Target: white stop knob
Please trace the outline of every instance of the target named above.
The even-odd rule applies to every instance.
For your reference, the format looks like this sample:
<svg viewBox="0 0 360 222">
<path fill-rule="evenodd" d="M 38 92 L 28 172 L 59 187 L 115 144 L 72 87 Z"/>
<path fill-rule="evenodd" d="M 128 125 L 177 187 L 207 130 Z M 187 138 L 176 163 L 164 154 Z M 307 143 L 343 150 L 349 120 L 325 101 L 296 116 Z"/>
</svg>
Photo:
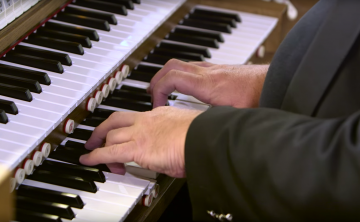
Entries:
<svg viewBox="0 0 360 222">
<path fill-rule="evenodd" d="M 104 98 L 107 98 L 109 94 L 110 90 L 109 85 L 108 84 L 104 84 L 101 88 L 101 90 L 103 94 Z"/>
<path fill-rule="evenodd" d="M 25 170 L 21 168 L 18 168 L 15 173 L 14 177 L 17 183 L 20 184 L 22 183 L 25 178 Z"/>
<path fill-rule="evenodd" d="M 94 95 L 95 101 L 96 99 L 97 104 L 100 104 L 102 101 L 104 97 L 102 91 L 96 91 L 96 93 Z"/>
<path fill-rule="evenodd" d="M 117 84 L 120 84 L 122 82 L 123 74 L 121 71 L 117 71 L 114 76 L 114 77 L 116 80 Z"/>
<path fill-rule="evenodd" d="M 108 83 L 110 91 L 114 91 L 116 87 L 116 85 L 117 83 L 115 78 L 111 77 L 108 81 Z"/>
<path fill-rule="evenodd" d="M 25 171 L 26 175 L 30 175 L 34 169 L 34 162 L 32 160 L 28 159 L 26 161 L 25 159 L 25 163 L 24 161 L 23 167 Z"/>
<path fill-rule="evenodd" d="M 144 206 L 150 207 L 149 206 L 151 205 L 153 198 L 153 196 L 150 192 L 150 195 L 147 195 L 143 197 L 143 203 L 142 201 L 143 205 Z"/>
<path fill-rule="evenodd" d="M 40 165 L 44 155 L 43 154 L 43 153 L 39 151 L 35 151 L 32 158 L 33 161 L 35 166 L 39 166 Z"/>
<path fill-rule="evenodd" d="M 130 71 L 130 67 L 127 65 L 122 65 L 121 69 L 119 70 L 121 71 L 123 75 L 123 79 L 125 79 L 128 75 Z"/>
<path fill-rule="evenodd" d="M 93 112 L 95 109 L 97 104 L 96 99 L 91 97 L 91 98 L 88 99 L 86 106 L 87 111 Z"/>
<path fill-rule="evenodd" d="M 266 46 L 261 45 L 258 49 L 257 52 L 257 56 L 260 58 L 264 58 L 265 54 L 265 50 L 266 52 L 265 47 Z"/>
<path fill-rule="evenodd" d="M 40 149 L 40 150 L 42 153 L 45 159 L 46 158 L 49 156 L 49 155 L 51 151 L 51 144 L 49 143 L 43 143 Z"/>
<path fill-rule="evenodd" d="M 70 119 L 67 119 L 64 126 L 64 132 L 68 134 L 69 134 L 73 133 L 75 125 L 75 124 L 74 120 Z"/>
<path fill-rule="evenodd" d="M 152 189 L 152 194 L 154 198 L 157 198 L 159 193 L 160 188 L 159 184 L 155 184 L 153 191 Z"/>
</svg>

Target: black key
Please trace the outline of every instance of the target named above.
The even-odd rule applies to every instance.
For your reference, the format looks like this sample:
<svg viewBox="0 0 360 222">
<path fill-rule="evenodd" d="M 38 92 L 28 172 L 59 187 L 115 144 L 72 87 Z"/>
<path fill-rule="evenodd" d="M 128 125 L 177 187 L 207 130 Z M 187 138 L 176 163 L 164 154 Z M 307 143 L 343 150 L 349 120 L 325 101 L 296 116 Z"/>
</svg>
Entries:
<svg viewBox="0 0 360 222">
<path fill-rule="evenodd" d="M 214 17 L 222 17 L 235 19 L 237 22 L 241 22 L 241 19 L 239 15 L 234 13 L 219 12 L 217 11 L 201 9 L 195 9 L 192 14 L 203 15 Z"/>
<path fill-rule="evenodd" d="M 221 32 L 208 31 L 204 30 L 193 30 L 180 27 L 178 27 L 174 29 L 173 32 L 178 34 L 182 34 L 190 36 L 204 37 L 207 38 L 215 39 L 219 42 L 224 42 L 224 39 Z"/>
<path fill-rule="evenodd" d="M 142 88 L 139 88 L 135 87 L 126 85 L 122 85 L 120 89 L 125 90 L 136 92 L 143 93 L 147 93 L 147 90 Z"/>
<path fill-rule="evenodd" d="M 45 59 L 40 57 L 32 56 L 20 53 L 17 53 L 12 51 L 12 52 L 7 53 L 3 60 L 11 62 L 28 66 L 37 68 L 54 72 L 59 73 L 63 73 L 64 71 L 62 64 L 58 61 L 49 59 Z"/>
<path fill-rule="evenodd" d="M 30 102 L 31 100 L 32 102 L 32 96 L 29 90 L 29 89 L 21 87 L 11 85 L 7 84 L 0 83 L 0 95 L 22 100 Z"/>
<path fill-rule="evenodd" d="M 17 195 L 16 200 L 16 207 L 18 208 L 36 212 L 49 214 L 56 215 L 63 218 L 70 219 L 74 219 L 75 215 L 70 206 L 68 205 L 58 203 L 54 203 L 47 201 L 36 199 L 30 197 L 26 197 L 19 195 Z"/>
<path fill-rule="evenodd" d="M 47 73 L 43 72 L 35 71 L 21 68 L 0 64 L 0 73 L 7 74 L 11 74 L 11 75 L 29 79 L 37 80 L 40 84 L 49 85 L 51 84 L 51 81 Z"/>
<path fill-rule="evenodd" d="M 84 148 L 84 147 L 80 149 L 76 147 L 75 148 L 70 146 L 66 146 L 60 145 L 56 148 L 56 151 L 63 152 L 75 153 L 81 155 L 87 154 L 91 152 L 91 151 Z"/>
<path fill-rule="evenodd" d="M 77 0 L 74 4 L 86 7 L 104 11 L 118 14 L 123 15 L 127 15 L 127 10 L 125 6 L 123 5 L 116 4 L 112 3 L 99 1 L 91 0 Z"/>
<path fill-rule="evenodd" d="M 98 108 L 96 108 L 92 114 L 91 115 L 91 116 L 96 117 L 103 118 L 107 119 L 111 114 L 115 112 L 114 110 L 109 110 Z"/>
<path fill-rule="evenodd" d="M 110 31 L 110 27 L 108 22 L 105 20 L 87 17 L 88 16 L 82 16 L 73 14 L 65 13 L 60 13 L 53 19 L 57 20 L 71 23 L 89 27 L 106 31 Z"/>
<path fill-rule="evenodd" d="M 35 222 L 33 221 L 40 222 L 60 222 L 62 221 L 60 217 L 56 215 L 52 215 L 48 214 L 35 212 L 27 210 L 20 209 L 16 209 L 15 212 L 15 219 L 16 221 L 29 222 Z"/>
<path fill-rule="evenodd" d="M 34 180 L 57 185 L 71 188 L 90 192 L 95 193 L 97 192 L 97 188 L 94 182 L 92 181 L 88 181 L 78 176 L 73 176 L 65 174 L 59 173 L 55 173 L 50 171 L 42 170 L 35 170 L 32 175 L 31 175 L 27 178 Z"/>
<path fill-rule="evenodd" d="M 178 58 L 190 61 L 204 61 L 205 59 L 203 55 L 202 54 L 187 52 L 183 50 L 178 50 L 176 51 L 159 48 L 155 48 L 152 52 L 152 54 L 156 55 L 165 56 L 176 58 Z"/>
<path fill-rule="evenodd" d="M 162 42 L 156 47 L 163 49 L 175 51 L 183 51 L 187 52 L 200 54 L 207 58 L 211 58 L 211 54 L 209 50 L 207 48 L 198 46 L 191 46 L 174 44 L 170 43 Z"/>
<path fill-rule="evenodd" d="M 10 75 L 6 74 L 0 74 L 0 82 L 6 84 L 12 85 L 29 89 L 31 92 L 40 93 L 42 92 L 42 89 L 38 81 L 15 76 Z"/>
<path fill-rule="evenodd" d="M 81 124 L 89 126 L 96 127 L 100 125 L 104 120 L 106 120 L 105 118 L 93 117 L 87 117 L 86 119 L 81 122 Z"/>
<path fill-rule="evenodd" d="M 37 168 L 40 169 L 47 170 L 49 171 L 62 173 L 75 176 L 79 176 L 85 179 L 85 180 L 92 181 L 102 182 L 102 183 L 106 181 L 105 176 L 99 169 L 94 168 L 86 166 L 74 165 L 51 161 L 46 160 Z"/>
<path fill-rule="evenodd" d="M 84 54 L 84 50 L 81 44 L 74 42 L 66 41 L 53 38 L 50 38 L 42 36 L 35 34 L 31 34 L 27 40 L 23 40 L 26 42 L 37 45 L 51 48 L 59 50 L 77 54 L 82 55 Z"/>
<path fill-rule="evenodd" d="M 63 32 L 81 35 L 86 36 L 90 38 L 90 40 L 97 41 L 99 41 L 99 37 L 97 31 L 95 30 L 81 27 L 75 26 L 66 25 L 52 22 L 48 21 L 50 22 L 45 23 L 45 28 Z"/>
<path fill-rule="evenodd" d="M 92 46 L 92 44 L 89 37 L 77 34 L 68 33 L 59 31 L 52 30 L 50 29 L 42 28 L 37 30 L 37 33 L 41 35 L 41 36 L 48 37 L 56 39 L 65 40 L 65 41 L 74 42 L 81 44 L 83 47 L 87 48 L 91 48 Z"/>
<path fill-rule="evenodd" d="M 176 57 L 169 56 L 165 56 L 156 54 L 150 54 L 146 56 L 146 57 L 142 60 L 146 62 L 153 63 L 163 65 L 164 65 L 170 60 Z M 177 59 L 187 62 L 191 60 L 188 60 L 180 58 L 176 58 Z"/>
<path fill-rule="evenodd" d="M 171 33 L 165 37 L 167 38 L 165 39 L 181 42 L 198 45 L 203 46 L 205 46 L 215 48 L 219 48 L 219 44 L 217 40 L 212 38 L 199 37 L 195 36 L 180 34 L 175 33 Z"/>
<path fill-rule="evenodd" d="M 65 143 L 65 145 L 63 146 L 68 147 L 69 147 L 81 150 L 87 150 L 84 145 L 85 145 L 85 144 L 69 140 Z"/>
<path fill-rule="evenodd" d="M 121 89 L 118 89 L 114 91 L 110 98 L 110 99 L 113 97 L 127 98 L 127 99 L 151 103 L 152 102 L 151 95 L 146 93 L 135 92 Z"/>
<path fill-rule="evenodd" d="M 187 26 L 205 29 L 227 33 L 232 33 L 231 26 L 225 23 L 218 23 L 205 21 L 193 19 L 185 19 L 181 21 L 180 22 L 179 24 Z"/>
<path fill-rule="evenodd" d="M 76 128 L 78 129 L 75 129 L 73 133 L 68 135 L 68 137 L 84 140 L 88 140 L 90 137 L 92 133 L 92 131 L 83 129 Z"/>
<path fill-rule="evenodd" d="M 64 65 L 72 66 L 72 62 L 70 58 L 67 54 L 63 53 L 55 52 L 47 50 L 39 49 L 31 47 L 21 45 L 17 45 L 15 49 L 15 52 L 24 54 L 32 56 L 39 57 L 47 59 L 55 60 L 60 62 Z M 40 29 L 37 30 L 40 31 Z"/>
<path fill-rule="evenodd" d="M 132 0 L 132 2 L 137 4 L 141 4 L 141 0 Z"/>
<path fill-rule="evenodd" d="M 83 166 L 79 161 L 80 156 L 82 155 L 79 151 L 69 147 L 66 147 L 66 149 L 57 149 L 57 150 L 50 153 L 49 158 L 75 164 Z M 92 166 L 90 167 L 98 169 L 106 172 L 111 172 L 105 164 L 98 164 L 100 165 Z"/>
<path fill-rule="evenodd" d="M 115 97 L 110 98 L 112 99 L 107 99 L 101 103 L 104 105 L 106 105 L 120 108 L 137 111 L 148 111 L 152 110 L 152 104 L 148 102 L 135 101 L 123 98 Z"/>
<path fill-rule="evenodd" d="M 74 194 L 63 192 L 56 191 L 40 188 L 24 185 L 20 185 L 16 192 L 18 196 L 19 195 L 27 197 L 35 198 L 41 200 L 48 201 L 65 204 L 76 208 L 82 209 L 84 205 L 83 201 L 82 201 L 81 197 L 76 194 Z"/>
<path fill-rule="evenodd" d="M 226 17 L 218 17 L 210 16 L 202 14 L 190 14 L 186 17 L 190 19 L 191 19 L 207 21 L 217 23 L 225 23 L 229 25 L 234 28 L 238 27 L 237 26 L 237 21 L 235 19 Z"/>
<path fill-rule="evenodd" d="M 103 1 L 116 4 L 123 5 L 128 9 L 129 9 L 133 10 L 134 8 L 133 2 L 130 0 L 96 0 L 99 1 Z"/>
<path fill-rule="evenodd" d="M 4 124 L 8 122 L 8 118 L 4 110 L 0 109 L 0 123 L 4 123 Z"/>
<path fill-rule="evenodd" d="M 99 12 L 81 8 L 66 7 L 65 10 L 66 13 L 74 14 L 79 15 L 85 16 L 98 19 L 105 20 L 110 24 L 116 25 L 117 24 L 117 20 L 115 16 L 114 15 L 109 13 Z"/>
<path fill-rule="evenodd" d="M 146 82 L 150 82 L 153 77 L 156 74 L 151 74 L 143 72 L 137 71 L 138 70 L 133 70 L 127 78 L 130 79 Z"/>
<path fill-rule="evenodd" d="M 14 115 L 18 114 L 18 109 L 14 102 L 12 101 L 11 101 L 0 99 L 0 109 L 4 110 L 7 113 L 14 114 Z"/>
<path fill-rule="evenodd" d="M 155 75 L 156 73 L 162 69 L 162 67 L 151 66 L 145 65 L 139 64 L 141 65 L 138 65 L 135 69 L 135 70 L 143 72 L 150 73 Z M 124 84 L 123 88 L 125 86 Z M 135 86 L 134 88 L 136 88 Z"/>
</svg>

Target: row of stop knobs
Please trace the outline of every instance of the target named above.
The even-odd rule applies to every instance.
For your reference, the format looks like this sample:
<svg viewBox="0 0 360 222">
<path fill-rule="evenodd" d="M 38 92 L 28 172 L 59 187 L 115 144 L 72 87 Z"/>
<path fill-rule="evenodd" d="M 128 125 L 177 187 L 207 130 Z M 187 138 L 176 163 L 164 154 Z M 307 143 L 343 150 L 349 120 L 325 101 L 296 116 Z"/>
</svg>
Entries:
<svg viewBox="0 0 360 222">
<path fill-rule="evenodd" d="M 17 184 L 21 184 L 25 178 L 26 175 L 30 175 L 33 171 L 35 166 L 39 166 L 44 159 L 48 157 L 51 151 L 51 144 L 45 142 L 40 146 L 39 150 L 34 151 L 30 156 L 30 158 L 25 159 L 19 167 L 15 169 L 13 177 L 11 179 L 11 192 L 14 190 Z M 97 106 L 101 103 L 104 98 L 107 98 L 111 91 L 115 90 L 116 86 L 121 83 L 122 80 L 128 76 L 129 72 L 129 65 L 122 65 L 119 70 L 118 70 L 101 86 L 99 90 L 94 93 L 93 96 L 88 99 L 86 105 L 86 110 L 92 112 L 93 112 Z M 70 134 L 73 132 L 75 124 L 74 120 L 70 119 L 66 119 L 64 126 L 64 133 Z"/>
<path fill-rule="evenodd" d="M 120 69 L 114 73 L 112 77 L 109 78 L 93 95 L 93 97 L 88 98 L 86 105 L 86 110 L 90 112 L 93 112 L 98 105 L 106 98 L 109 96 L 110 92 L 114 91 L 117 85 L 121 83 L 123 79 L 125 79 L 128 75 L 130 70 L 128 65 L 122 65 Z M 75 122 L 71 119 L 67 119 L 64 124 L 64 132 L 68 134 L 69 134 L 73 133 Z"/>
</svg>

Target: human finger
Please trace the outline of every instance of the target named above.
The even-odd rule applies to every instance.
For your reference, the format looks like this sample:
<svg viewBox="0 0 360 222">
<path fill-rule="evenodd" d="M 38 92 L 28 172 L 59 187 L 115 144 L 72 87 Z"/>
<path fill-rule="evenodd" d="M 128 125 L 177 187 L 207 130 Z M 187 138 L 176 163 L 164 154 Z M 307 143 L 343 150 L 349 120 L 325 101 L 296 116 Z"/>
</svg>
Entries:
<svg viewBox="0 0 360 222">
<path fill-rule="evenodd" d="M 165 105 L 169 94 L 176 90 L 181 93 L 194 96 L 200 93 L 196 91 L 200 89 L 196 86 L 198 86 L 201 80 L 200 76 L 178 70 L 171 70 L 170 72 L 157 82 L 157 83 L 154 87 L 152 95 L 153 99 L 153 106 L 154 108 Z"/>
<path fill-rule="evenodd" d="M 152 93 L 154 87 L 161 78 L 163 78 L 163 76 L 167 75 L 168 72 L 172 70 L 178 70 L 191 73 L 197 73 L 201 67 L 194 65 L 190 63 L 184 62 L 180 60 L 174 59 L 172 59 L 168 61 L 160 71 L 158 71 L 152 79 L 150 83 L 150 87 L 149 88 L 148 93 Z"/>
<path fill-rule="evenodd" d="M 127 127 L 133 125 L 134 122 L 137 114 L 137 112 L 114 112 L 114 113 L 97 127 L 96 127 L 91 136 L 88 140 L 85 145 L 85 148 L 90 149 L 94 149 L 102 146 L 105 140 L 107 133 L 112 130 L 115 129 L 123 127 Z"/>
<path fill-rule="evenodd" d="M 217 65 L 215 64 L 204 61 L 200 61 L 202 62 L 189 62 L 190 64 L 202 67 L 211 67 Z"/>
<path fill-rule="evenodd" d="M 132 129 L 134 128 L 130 127 L 124 127 L 122 128 L 114 129 L 108 132 L 107 136 L 106 137 L 106 141 L 105 146 L 107 147 L 115 144 L 119 144 L 123 143 L 128 142 L 131 140 L 133 134 Z"/>
<path fill-rule="evenodd" d="M 126 169 L 124 164 L 122 163 L 109 163 L 107 164 L 106 164 L 109 169 L 112 173 L 124 175 L 126 173 Z"/>
<path fill-rule="evenodd" d="M 96 149 L 91 152 L 88 154 L 82 155 L 80 158 L 80 163 L 91 166 L 101 164 L 119 163 L 123 163 L 130 162 L 134 160 L 134 153 L 136 149 L 136 144 L 134 141 L 130 141 L 125 143 L 120 144 L 116 144 L 109 146 L 101 148 Z"/>
</svg>

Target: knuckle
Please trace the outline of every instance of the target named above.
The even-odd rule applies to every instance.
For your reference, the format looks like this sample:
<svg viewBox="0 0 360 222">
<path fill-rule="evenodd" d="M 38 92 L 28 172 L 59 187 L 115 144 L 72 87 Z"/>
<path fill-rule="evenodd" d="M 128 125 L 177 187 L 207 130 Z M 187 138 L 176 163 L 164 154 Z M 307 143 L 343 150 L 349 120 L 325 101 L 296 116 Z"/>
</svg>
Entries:
<svg viewBox="0 0 360 222">
<path fill-rule="evenodd" d="M 112 112 L 114 113 L 110 114 L 109 118 L 110 120 L 114 120 L 118 118 L 121 113 L 119 112 Z"/>
<path fill-rule="evenodd" d="M 111 146 L 110 145 L 109 151 L 108 151 L 111 156 L 113 157 L 117 157 L 119 154 L 120 153 L 119 144 L 115 144 Z"/>
</svg>

